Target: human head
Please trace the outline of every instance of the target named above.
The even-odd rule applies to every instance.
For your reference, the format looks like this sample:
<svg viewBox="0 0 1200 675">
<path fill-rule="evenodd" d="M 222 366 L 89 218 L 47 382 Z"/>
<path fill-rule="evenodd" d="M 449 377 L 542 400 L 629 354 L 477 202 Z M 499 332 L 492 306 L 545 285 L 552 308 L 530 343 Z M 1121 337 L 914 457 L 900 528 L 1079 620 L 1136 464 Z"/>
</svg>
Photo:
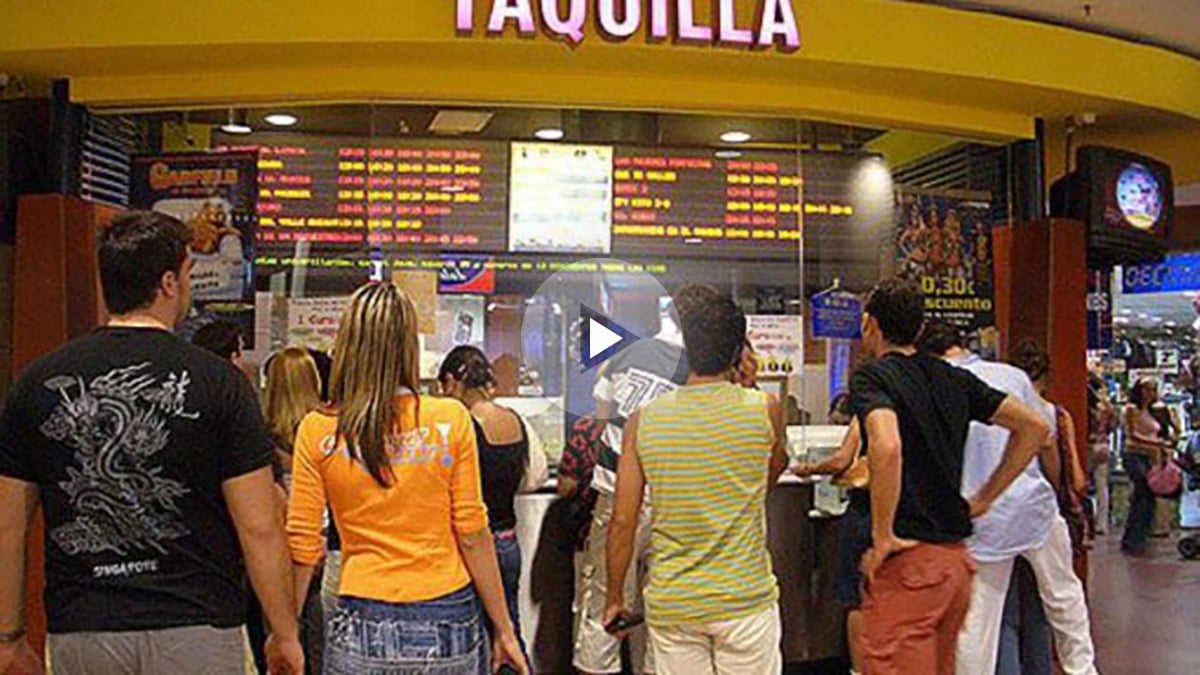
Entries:
<svg viewBox="0 0 1200 675">
<path fill-rule="evenodd" d="M 730 372 L 739 364 L 746 341 L 746 318 L 741 309 L 728 297 L 718 296 L 701 303 L 682 317 L 684 342 L 691 371 L 700 376 L 712 376 Z"/>
<path fill-rule="evenodd" d="M 266 388 L 264 400 L 265 416 L 268 427 L 279 442 L 289 451 L 294 443 L 295 431 L 305 416 L 320 406 L 320 376 L 315 362 L 304 348 L 288 347 L 271 358 L 266 368 Z"/>
<path fill-rule="evenodd" d="M 452 349 L 442 362 L 438 375 L 438 381 L 444 394 L 461 400 L 468 391 L 477 390 L 487 391 L 494 387 L 496 380 L 490 363 L 484 353 L 476 347 L 465 345 Z"/>
<path fill-rule="evenodd" d="M 1135 383 L 1129 393 L 1129 400 L 1135 406 L 1142 409 L 1148 409 L 1158 401 L 1158 385 L 1154 380 L 1147 378 L 1139 378 Z"/>
<path fill-rule="evenodd" d="M 689 283 L 680 287 L 672 297 L 673 306 L 681 323 L 685 320 L 684 316 L 693 311 L 704 303 L 720 296 L 719 292 L 711 285 L 696 283 Z"/>
<path fill-rule="evenodd" d="M 412 300 L 400 289 L 389 282 L 365 284 L 355 292 L 343 314 L 335 344 L 330 389 L 330 399 L 338 414 L 337 434 L 345 442 L 352 458 L 360 460 L 371 475 L 382 487 L 390 484 L 392 476 L 386 455 L 388 444 L 400 434 L 394 399 L 399 391 L 406 389 L 416 396 L 419 388 L 418 316 Z"/>
<path fill-rule="evenodd" d="M 1049 355 L 1038 343 L 1030 339 L 1025 339 L 1018 343 L 1010 355 L 1009 362 L 1026 373 L 1039 390 L 1044 391 L 1048 384 L 1051 367 Z"/>
<path fill-rule="evenodd" d="M 955 326 L 939 319 L 927 322 L 921 333 L 917 343 L 917 347 L 919 351 L 935 356 L 944 356 L 953 351 L 967 349 L 966 339 L 962 332 Z"/>
<path fill-rule="evenodd" d="M 898 276 L 879 283 L 869 295 L 864 307 L 863 326 L 863 344 L 872 354 L 879 356 L 888 349 L 894 347 L 904 348 L 913 347 L 924 323 L 924 296 L 919 285 L 913 281 Z"/>
<path fill-rule="evenodd" d="M 850 404 L 851 399 L 848 392 L 843 391 L 837 394 L 831 402 L 828 417 L 829 424 L 840 425 L 844 425 L 849 424 L 853 416 Z"/>
<path fill-rule="evenodd" d="M 193 344 L 231 362 L 236 366 L 241 367 L 243 363 L 244 340 L 241 327 L 237 322 L 221 319 L 205 325 L 198 330 L 193 338 Z"/>
<path fill-rule="evenodd" d="M 192 264 L 188 248 L 190 233 L 186 225 L 174 217 L 151 211 L 130 211 L 119 216 L 101 233 L 98 249 L 98 263 L 104 299 L 109 312 L 114 315 L 125 315 L 136 312 L 149 314 L 172 327 L 184 318 L 190 305 L 190 277 Z"/>
</svg>

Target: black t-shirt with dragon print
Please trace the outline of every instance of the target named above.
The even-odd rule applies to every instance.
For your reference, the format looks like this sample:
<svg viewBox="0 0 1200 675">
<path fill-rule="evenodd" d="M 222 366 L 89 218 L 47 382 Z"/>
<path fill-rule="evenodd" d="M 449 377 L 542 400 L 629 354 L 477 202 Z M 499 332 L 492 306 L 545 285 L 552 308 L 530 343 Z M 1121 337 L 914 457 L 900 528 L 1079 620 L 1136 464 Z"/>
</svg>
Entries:
<svg viewBox="0 0 1200 675">
<path fill-rule="evenodd" d="M 31 364 L 16 383 L 0 423 L 0 475 L 37 484 L 45 516 L 46 604 L 50 633 L 143 630 L 195 625 L 235 627 L 245 622 L 246 578 L 240 547 L 222 492 L 222 482 L 270 465 L 270 446 L 256 395 L 245 377 L 232 365 L 162 330 L 146 328 L 102 328 Z"/>
</svg>

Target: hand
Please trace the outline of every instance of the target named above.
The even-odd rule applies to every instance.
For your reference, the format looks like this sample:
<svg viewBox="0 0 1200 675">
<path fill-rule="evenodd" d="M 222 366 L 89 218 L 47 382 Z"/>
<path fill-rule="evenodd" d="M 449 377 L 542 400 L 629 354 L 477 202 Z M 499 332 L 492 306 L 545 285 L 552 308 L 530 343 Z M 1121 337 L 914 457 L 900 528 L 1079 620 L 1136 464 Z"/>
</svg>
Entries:
<svg viewBox="0 0 1200 675">
<path fill-rule="evenodd" d="M 806 478 L 820 473 L 818 464 L 804 463 L 792 468 L 792 473 L 801 478 Z"/>
<path fill-rule="evenodd" d="M 885 561 L 892 556 L 917 546 L 918 542 L 913 540 L 903 539 L 891 535 L 883 538 L 875 538 L 873 546 L 864 555 L 860 567 L 868 583 L 872 582 L 876 574 Z"/>
<path fill-rule="evenodd" d="M 12 643 L 0 644 L 0 675 L 43 675 L 45 671 L 41 663 L 25 638 Z"/>
<path fill-rule="evenodd" d="M 968 499 L 969 515 L 972 520 L 976 519 L 986 514 L 993 504 L 989 501 L 985 501 L 977 495 L 977 496 Z"/>
<path fill-rule="evenodd" d="M 610 599 L 607 604 L 602 621 L 602 625 L 607 631 L 607 626 L 620 617 L 625 616 L 630 616 L 631 613 L 625 604 L 623 599 Z M 627 635 L 627 631 L 623 631 L 613 634 L 617 639 L 624 639 Z"/>
<path fill-rule="evenodd" d="M 304 653 L 298 637 L 282 638 L 275 634 L 271 634 L 265 641 L 264 649 L 269 675 L 304 675 Z"/>
<path fill-rule="evenodd" d="M 505 633 L 498 633 L 493 643 L 492 666 L 492 672 L 496 674 L 503 665 L 508 665 L 514 668 L 519 675 L 527 675 L 530 671 L 519 642 L 514 632 L 510 630 Z"/>
</svg>

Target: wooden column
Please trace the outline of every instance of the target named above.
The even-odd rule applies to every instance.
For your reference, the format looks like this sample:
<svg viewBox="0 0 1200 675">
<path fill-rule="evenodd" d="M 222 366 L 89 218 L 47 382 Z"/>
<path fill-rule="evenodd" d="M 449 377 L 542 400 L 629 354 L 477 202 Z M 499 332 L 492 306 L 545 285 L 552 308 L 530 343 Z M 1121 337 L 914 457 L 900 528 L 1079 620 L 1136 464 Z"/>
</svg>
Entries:
<svg viewBox="0 0 1200 675">
<path fill-rule="evenodd" d="M 102 300 L 99 289 L 95 250 L 99 227 L 109 222 L 117 210 L 62 195 L 23 196 L 18 203 L 14 284 L 13 373 L 17 377 L 30 362 L 94 328 L 103 317 Z M 28 601 L 29 641 L 39 654 L 43 652 L 46 629 L 42 592 L 44 587 L 43 528 L 39 512 L 29 538 Z"/>
</svg>

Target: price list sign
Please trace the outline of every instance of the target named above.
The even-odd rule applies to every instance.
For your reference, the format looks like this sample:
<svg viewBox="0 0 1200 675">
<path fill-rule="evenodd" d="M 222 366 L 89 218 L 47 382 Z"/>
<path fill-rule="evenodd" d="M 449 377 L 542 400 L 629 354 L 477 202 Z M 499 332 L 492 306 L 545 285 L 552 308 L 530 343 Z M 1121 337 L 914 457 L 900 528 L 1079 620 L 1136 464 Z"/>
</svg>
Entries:
<svg viewBox="0 0 1200 675">
<path fill-rule="evenodd" d="M 718 158 L 711 150 L 617 147 L 614 159 L 613 191 L 614 195 L 613 223 L 614 247 L 618 254 L 634 255 L 689 254 L 718 257 L 794 257 L 798 248 L 801 201 L 801 182 L 796 155 L 784 152 L 746 152 L 735 158 Z"/>
<path fill-rule="evenodd" d="M 503 248 L 507 205 L 506 189 L 507 147 L 504 143 L 290 136 L 280 135 L 259 147 L 259 239 L 264 248 L 290 247 L 299 242 L 311 242 L 313 247 L 345 250 L 378 247 L 386 249 L 487 250 Z"/>
</svg>

